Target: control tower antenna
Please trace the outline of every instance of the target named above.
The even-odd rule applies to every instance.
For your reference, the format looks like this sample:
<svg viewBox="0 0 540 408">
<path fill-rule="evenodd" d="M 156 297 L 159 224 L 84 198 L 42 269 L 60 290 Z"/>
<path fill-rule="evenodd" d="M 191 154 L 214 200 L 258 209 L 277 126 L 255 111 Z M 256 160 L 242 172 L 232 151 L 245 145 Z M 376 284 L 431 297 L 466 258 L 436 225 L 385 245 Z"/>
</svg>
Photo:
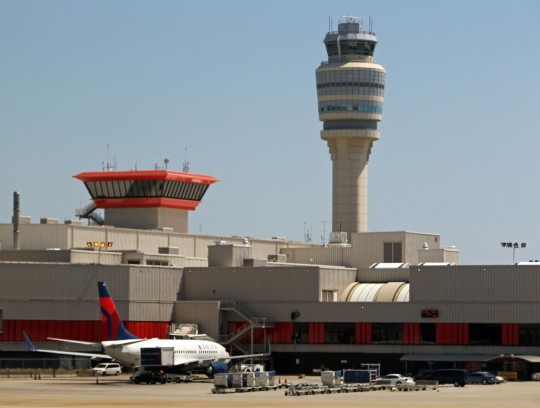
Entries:
<svg viewBox="0 0 540 408">
<path fill-rule="evenodd" d="M 308 229 L 306 221 L 305 223 L 304 221 L 304 242 L 309 243 L 312 241 L 312 229 L 311 225 Z"/>
<path fill-rule="evenodd" d="M 116 171 L 117 165 L 115 157 L 113 160 L 115 161 L 112 163 L 110 162 L 109 157 L 109 144 L 107 144 L 107 160 L 106 162 L 102 162 L 102 171 L 108 171 L 106 172 Z"/>
<path fill-rule="evenodd" d="M 187 160 L 187 147 L 185 147 L 185 153 L 183 165 L 183 171 L 184 173 L 188 173 L 189 171 L 189 162 Z"/>
<path fill-rule="evenodd" d="M 319 221 L 317 222 L 322 223 L 321 243 L 322 245 L 326 244 L 326 224 L 329 222 L 327 221 Z"/>
<path fill-rule="evenodd" d="M 350 243 L 350 233 L 367 232 L 368 210 L 368 163 L 373 143 L 381 137 L 377 125 L 382 118 L 382 113 L 386 72 L 383 66 L 375 62 L 373 57 L 378 38 L 371 32 L 373 20 L 369 19 L 369 32 L 365 32 L 361 19 L 353 16 L 342 16 L 339 21 L 337 31 L 329 31 L 323 39 L 329 60 L 323 62 L 316 70 L 316 79 L 319 119 L 324 124 L 319 136 L 327 143 L 332 163 L 332 232 L 345 232 Z"/>
</svg>

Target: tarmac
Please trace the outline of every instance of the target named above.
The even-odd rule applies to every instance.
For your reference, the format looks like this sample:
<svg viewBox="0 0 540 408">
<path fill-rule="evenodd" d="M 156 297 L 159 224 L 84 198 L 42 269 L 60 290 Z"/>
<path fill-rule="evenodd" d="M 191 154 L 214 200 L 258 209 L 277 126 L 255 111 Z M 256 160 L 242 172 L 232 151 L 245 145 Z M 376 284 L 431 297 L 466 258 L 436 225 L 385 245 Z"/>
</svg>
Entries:
<svg viewBox="0 0 540 408">
<path fill-rule="evenodd" d="M 455 387 L 448 385 L 439 386 L 436 390 L 404 391 L 381 390 L 355 393 L 294 396 L 287 396 L 284 389 L 254 392 L 217 394 L 212 394 L 213 381 L 208 379 L 199 379 L 189 383 L 174 383 L 147 385 L 130 383 L 128 374 L 115 377 L 102 377 L 52 376 L 8 378 L 4 376 L 0 377 L 0 408 L 21 407 L 179 407 L 277 407 L 283 408 L 292 407 L 400 407 L 406 408 L 413 407 L 481 407 L 485 408 L 498 407 L 540 407 L 540 382 L 508 382 L 496 385 L 468 385 L 464 387 Z M 294 376 L 277 376 L 282 383 L 286 380 L 288 384 L 309 383 L 320 384 L 320 377 L 299 378 Z"/>
</svg>

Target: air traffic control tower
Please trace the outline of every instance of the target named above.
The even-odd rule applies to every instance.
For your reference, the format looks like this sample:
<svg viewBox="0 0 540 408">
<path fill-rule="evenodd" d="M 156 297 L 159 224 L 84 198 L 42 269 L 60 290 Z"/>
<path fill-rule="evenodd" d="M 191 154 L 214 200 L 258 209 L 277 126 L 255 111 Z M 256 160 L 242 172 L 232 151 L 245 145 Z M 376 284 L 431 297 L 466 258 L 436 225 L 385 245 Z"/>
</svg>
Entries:
<svg viewBox="0 0 540 408">
<path fill-rule="evenodd" d="M 79 217 L 92 219 L 96 225 L 111 225 L 116 227 L 138 229 L 160 229 L 167 228 L 179 233 L 188 233 L 188 212 L 196 209 L 210 185 L 218 181 L 213 177 L 205 175 L 165 170 L 148 170 L 146 171 L 119 171 L 85 172 L 73 176 L 84 183 L 93 200 L 90 204 L 76 213 Z M 97 208 L 105 209 L 105 218 L 92 216 Z"/>
<path fill-rule="evenodd" d="M 382 66 L 374 62 L 373 55 L 377 40 L 370 27 L 369 31 L 364 31 L 362 23 L 357 17 L 343 17 L 339 22 L 337 31 L 329 31 L 324 39 L 328 57 L 316 70 L 316 77 L 319 117 L 323 124 L 321 138 L 327 142 L 333 165 L 332 193 L 333 197 L 332 232 L 330 242 L 341 243 L 350 238 L 350 233 L 359 232 L 367 232 L 368 214 L 368 162 L 373 142 L 379 139 L 380 133 L 377 129 L 377 124 L 382 118 L 382 110 L 384 98 L 384 84 L 386 72 Z"/>
</svg>

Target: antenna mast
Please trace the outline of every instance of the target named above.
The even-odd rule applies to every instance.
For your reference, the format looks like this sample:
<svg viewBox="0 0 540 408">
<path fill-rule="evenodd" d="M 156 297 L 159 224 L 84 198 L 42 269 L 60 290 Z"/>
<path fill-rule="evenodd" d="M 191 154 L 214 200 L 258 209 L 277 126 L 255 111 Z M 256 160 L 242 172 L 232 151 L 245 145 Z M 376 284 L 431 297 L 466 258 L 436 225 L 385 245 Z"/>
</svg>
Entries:
<svg viewBox="0 0 540 408">
<path fill-rule="evenodd" d="M 323 244 L 323 246 L 326 242 L 326 223 L 327 225 L 328 221 L 317 221 L 321 223 L 322 223 L 322 229 L 321 240 L 321 244 Z"/>
<path fill-rule="evenodd" d="M 107 161 L 103 163 L 102 161 L 102 171 L 111 172 L 111 171 L 115 171 L 117 167 L 116 161 L 115 159 L 113 164 L 109 160 L 109 144 L 107 144 Z"/>
<path fill-rule="evenodd" d="M 183 171 L 184 173 L 188 173 L 189 171 L 189 162 L 187 160 L 187 147 L 185 147 L 185 155 L 183 165 Z"/>
<path fill-rule="evenodd" d="M 312 241 L 312 228 L 311 225 L 309 229 L 307 228 L 307 224 L 305 221 L 304 223 L 304 242 L 309 243 Z"/>
</svg>

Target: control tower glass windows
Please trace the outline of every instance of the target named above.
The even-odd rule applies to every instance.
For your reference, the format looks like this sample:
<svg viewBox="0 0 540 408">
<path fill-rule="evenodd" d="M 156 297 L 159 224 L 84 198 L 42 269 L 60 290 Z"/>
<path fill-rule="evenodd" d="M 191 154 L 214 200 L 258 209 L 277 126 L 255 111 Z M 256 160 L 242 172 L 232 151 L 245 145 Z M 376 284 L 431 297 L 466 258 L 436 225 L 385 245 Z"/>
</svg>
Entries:
<svg viewBox="0 0 540 408">
<path fill-rule="evenodd" d="M 347 112 L 370 113 L 375 114 L 382 114 L 383 103 L 379 102 L 371 101 L 327 101 L 319 103 L 319 113 Z"/>
<path fill-rule="evenodd" d="M 384 96 L 384 91 L 385 73 L 373 70 L 343 70 L 334 71 L 325 71 L 317 72 L 317 88 L 318 96 L 337 95 L 357 95 Z"/>
<path fill-rule="evenodd" d="M 127 198 L 141 198 L 158 197 L 200 201 L 204 195 L 209 186 L 208 184 L 193 183 L 173 180 L 123 180 L 91 181 L 85 182 L 86 187 L 92 198 L 106 198 L 110 199 Z"/>
<path fill-rule="evenodd" d="M 330 41 L 325 44 L 327 52 L 328 57 L 338 57 L 339 55 L 346 56 L 373 56 L 374 51 L 376 42 L 370 41 L 346 41 L 339 41 L 339 47 L 338 45 L 338 41 Z"/>
</svg>

